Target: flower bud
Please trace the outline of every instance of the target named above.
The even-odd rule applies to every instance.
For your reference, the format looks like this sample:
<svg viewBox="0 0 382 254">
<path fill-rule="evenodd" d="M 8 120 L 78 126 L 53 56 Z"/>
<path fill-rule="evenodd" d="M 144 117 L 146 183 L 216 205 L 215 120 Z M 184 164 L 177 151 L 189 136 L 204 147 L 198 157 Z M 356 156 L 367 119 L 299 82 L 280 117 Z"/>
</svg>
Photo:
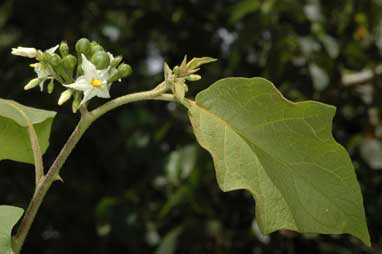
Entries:
<svg viewBox="0 0 382 254">
<path fill-rule="evenodd" d="M 27 85 L 24 86 L 24 90 L 29 90 L 39 85 L 41 81 L 39 78 L 35 78 L 31 80 L 30 80 Z"/>
<path fill-rule="evenodd" d="M 73 76 L 73 72 L 76 66 L 77 62 L 77 58 L 74 56 L 70 54 L 63 58 L 63 64 L 66 71 L 68 72 L 69 76 Z"/>
<path fill-rule="evenodd" d="M 62 57 L 64 57 L 68 55 L 69 53 L 69 48 L 68 44 L 64 41 L 62 41 L 59 47 L 59 51 Z"/>
<path fill-rule="evenodd" d="M 128 76 L 132 73 L 132 69 L 130 65 L 124 63 L 119 65 L 117 72 L 114 73 L 107 81 L 107 83 L 111 83 L 120 79 Z"/>
<path fill-rule="evenodd" d="M 184 84 L 184 80 L 179 80 L 175 82 L 174 83 L 172 89 L 174 94 L 178 101 L 183 101 L 183 100 L 185 96 L 186 91 L 188 90 L 186 85 Z"/>
<path fill-rule="evenodd" d="M 200 75 L 194 74 L 192 74 L 188 76 L 187 75 L 186 80 L 193 82 L 191 81 L 197 81 L 201 79 L 202 77 Z"/>
<path fill-rule="evenodd" d="M 114 68 L 118 66 L 122 60 L 123 59 L 122 56 L 118 56 L 116 57 L 111 61 L 110 66 L 110 67 Z"/>
<path fill-rule="evenodd" d="M 78 53 L 84 53 L 82 54 L 88 55 L 89 54 L 91 49 L 90 48 L 90 43 L 88 39 L 84 38 L 81 38 L 83 39 L 78 40 L 76 44 L 75 43 L 75 48 Z"/>
<path fill-rule="evenodd" d="M 179 66 L 175 66 L 173 69 L 173 73 L 177 76 L 179 75 L 180 70 Z"/>
<path fill-rule="evenodd" d="M 61 105 L 68 101 L 71 98 L 72 94 L 72 90 L 68 89 L 61 93 L 60 97 L 58 101 L 58 105 Z"/>
<path fill-rule="evenodd" d="M 61 59 L 59 55 L 54 53 L 55 54 L 49 54 L 49 58 L 48 56 L 47 61 L 51 66 L 56 67 L 61 64 Z"/>
<path fill-rule="evenodd" d="M 51 79 L 47 87 L 48 94 L 52 94 L 52 93 L 54 89 L 54 79 Z"/>
<path fill-rule="evenodd" d="M 38 52 L 35 48 L 25 47 L 19 47 L 15 48 L 12 48 L 11 54 L 15 55 L 20 56 L 31 58 L 35 58 L 37 56 L 37 52 Z"/>
<path fill-rule="evenodd" d="M 93 62 L 97 69 L 106 69 L 110 64 L 110 59 L 107 53 L 103 51 L 98 51 L 92 56 L 91 61 L 92 62 Z"/>
<path fill-rule="evenodd" d="M 74 98 L 72 104 L 72 112 L 75 113 L 76 113 L 80 105 L 81 101 L 81 93 L 79 92 L 75 92 L 74 94 Z"/>
<path fill-rule="evenodd" d="M 103 47 L 96 42 L 94 42 L 94 41 L 90 43 L 90 55 L 92 56 L 98 52 L 101 51 L 101 52 L 105 51 Z"/>
<path fill-rule="evenodd" d="M 124 64 L 119 65 L 118 70 L 118 72 L 120 76 L 120 78 L 123 78 L 131 75 L 132 71 L 132 69 L 130 65 L 128 64 L 122 63 Z"/>
</svg>

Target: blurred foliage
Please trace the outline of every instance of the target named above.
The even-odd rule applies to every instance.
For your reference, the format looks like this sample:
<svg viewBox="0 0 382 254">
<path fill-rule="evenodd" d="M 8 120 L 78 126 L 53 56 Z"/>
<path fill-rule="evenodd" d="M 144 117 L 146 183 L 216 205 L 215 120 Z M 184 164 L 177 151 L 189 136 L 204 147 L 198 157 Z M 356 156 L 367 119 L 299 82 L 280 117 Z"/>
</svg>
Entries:
<svg viewBox="0 0 382 254">
<path fill-rule="evenodd" d="M 382 231 L 382 170 L 382 153 L 380 112 L 382 104 L 382 81 L 375 80 L 363 85 L 348 87 L 341 85 L 341 75 L 382 64 L 382 0 L 284 0 L 226 0 L 222 1 L 182 0 L 108 0 L 63 0 L 49 1 L 7 0 L 0 2 L 0 97 L 19 101 L 27 105 L 60 111 L 54 124 L 50 150 L 44 157 L 45 165 L 50 165 L 73 128 L 79 116 L 72 114 L 69 106 L 63 108 L 56 105 L 60 90 L 49 95 L 35 91 L 23 92 L 23 87 L 33 74 L 33 70 L 26 67 L 29 60 L 10 56 L 10 47 L 29 46 L 45 49 L 64 39 L 72 46 L 79 37 L 87 37 L 98 41 L 114 54 L 122 54 L 133 67 L 133 75 L 128 83 L 112 87 L 112 96 L 150 88 L 162 79 L 162 64 L 165 60 L 171 65 L 178 64 L 184 55 L 217 57 L 220 61 L 204 68 L 202 80 L 191 86 L 190 97 L 218 79 L 229 76 L 263 76 L 273 81 L 287 97 L 296 101 L 313 99 L 338 106 L 334 131 L 335 138 L 350 150 L 364 194 L 367 217 L 374 249 L 368 249 L 355 239 L 346 236 L 302 235 L 287 231 L 275 232 L 268 237 L 260 235 L 255 220 L 254 200 L 244 191 L 222 193 L 217 186 L 211 157 L 195 144 L 185 110 L 176 104 L 161 102 L 143 102 L 113 111 L 95 123 L 76 148 L 62 172 L 65 184 L 56 183 L 48 195 L 26 243 L 25 253 L 220 253 L 381 253 Z M 0 203 L 26 207 L 34 187 L 32 166 L 5 161 L 0 163 Z"/>
</svg>

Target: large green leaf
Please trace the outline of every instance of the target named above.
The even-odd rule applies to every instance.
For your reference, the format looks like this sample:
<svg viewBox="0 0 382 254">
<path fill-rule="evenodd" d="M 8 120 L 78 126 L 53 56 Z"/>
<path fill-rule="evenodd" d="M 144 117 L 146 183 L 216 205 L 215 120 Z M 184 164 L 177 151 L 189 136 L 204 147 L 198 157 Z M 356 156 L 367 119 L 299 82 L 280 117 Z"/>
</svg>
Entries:
<svg viewBox="0 0 382 254">
<path fill-rule="evenodd" d="M 11 245 L 11 233 L 12 229 L 21 217 L 23 213 L 23 209 L 16 207 L 10 206 L 0 205 L 0 253 L 3 254 L 13 254 L 12 248 Z"/>
<path fill-rule="evenodd" d="M 288 229 L 298 231 L 331 234 L 349 233 L 359 238 L 365 243 L 371 245 L 366 223 L 361 192 L 352 163 L 346 150 L 334 140 L 331 131 L 335 107 L 313 101 L 294 103 L 284 98 L 270 81 L 260 78 L 227 78 L 217 82 L 207 89 L 199 93 L 189 109 L 189 116 L 198 142 L 211 153 L 215 165 L 218 183 L 223 191 L 247 189 L 254 195 L 256 202 L 256 215 L 259 226 L 263 233 L 269 233 L 279 229 Z"/>
<path fill-rule="evenodd" d="M 48 111 L 24 106 L 14 101 L 8 100 L 0 99 L 0 160 L 6 159 L 33 164 L 34 160 L 33 153 L 28 128 L 33 126 L 39 142 L 41 150 L 41 154 L 45 152 L 49 144 L 49 139 L 52 122 L 56 113 L 52 111 Z"/>
</svg>

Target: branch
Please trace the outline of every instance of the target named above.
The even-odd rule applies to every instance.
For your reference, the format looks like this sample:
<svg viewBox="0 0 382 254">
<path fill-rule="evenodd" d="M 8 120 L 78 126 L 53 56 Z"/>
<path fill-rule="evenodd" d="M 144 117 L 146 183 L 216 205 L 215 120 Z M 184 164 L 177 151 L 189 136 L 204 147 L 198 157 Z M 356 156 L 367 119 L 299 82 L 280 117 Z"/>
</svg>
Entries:
<svg viewBox="0 0 382 254">
<path fill-rule="evenodd" d="M 13 249 L 16 254 L 20 252 L 30 229 L 45 196 L 52 184 L 55 180 L 59 179 L 59 174 L 62 167 L 70 154 L 85 132 L 96 119 L 111 110 L 122 105 L 137 101 L 148 100 L 176 101 L 175 97 L 170 94 L 164 94 L 168 89 L 163 82 L 152 90 L 130 94 L 117 98 L 108 102 L 89 113 L 85 108 L 80 109 L 81 115 L 81 119 L 49 170 L 45 177 L 44 175 L 37 185 L 35 192 L 22 220 L 17 232 L 13 240 Z"/>
<path fill-rule="evenodd" d="M 160 97 L 160 95 L 162 95 L 169 89 L 166 85 L 165 82 L 162 82 L 153 89 L 148 91 L 134 93 L 119 97 L 108 102 L 94 110 L 90 113 L 94 119 L 94 120 L 98 118 L 108 112 L 118 107 L 132 102 L 144 100 L 162 100 L 160 99 L 166 100 L 170 99 L 168 96 L 164 97 Z M 173 98 L 170 100 L 174 100 L 174 98 Z"/>
<path fill-rule="evenodd" d="M 382 65 L 379 65 L 372 69 L 369 69 L 355 73 L 351 74 L 347 74 L 342 76 L 342 84 L 345 86 L 349 86 L 347 87 L 354 86 L 364 84 L 369 82 L 380 77 L 382 77 Z"/>
</svg>

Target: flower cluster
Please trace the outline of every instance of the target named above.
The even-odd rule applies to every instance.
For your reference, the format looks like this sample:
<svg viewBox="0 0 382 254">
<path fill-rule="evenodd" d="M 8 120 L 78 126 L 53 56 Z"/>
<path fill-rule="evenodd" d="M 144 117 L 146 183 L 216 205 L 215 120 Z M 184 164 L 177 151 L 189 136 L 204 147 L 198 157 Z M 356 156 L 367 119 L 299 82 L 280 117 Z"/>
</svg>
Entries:
<svg viewBox="0 0 382 254">
<path fill-rule="evenodd" d="M 29 65 L 33 67 L 37 77 L 31 80 L 23 89 L 28 90 L 38 86 L 43 92 L 45 81 L 49 81 L 47 88 L 48 93 L 52 93 L 54 89 L 55 83 L 60 83 L 65 90 L 61 94 L 57 104 L 61 105 L 73 97 L 72 109 L 75 113 L 80 106 L 85 104 L 94 97 L 109 98 L 110 96 L 109 91 L 112 83 L 130 75 L 132 71 L 130 65 L 121 62 L 123 60 L 121 56 L 114 57 L 110 52 L 105 51 L 103 47 L 94 41 L 90 42 L 87 38 L 82 38 L 75 43 L 76 56 L 71 54 L 70 55 L 68 43 L 64 42 L 49 49 L 44 51 L 33 48 L 21 47 L 13 48 L 11 53 L 15 55 L 36 59 L 36 63 Z M 55 53 L 58 49 L 59 53 Z"/>
</svg>

